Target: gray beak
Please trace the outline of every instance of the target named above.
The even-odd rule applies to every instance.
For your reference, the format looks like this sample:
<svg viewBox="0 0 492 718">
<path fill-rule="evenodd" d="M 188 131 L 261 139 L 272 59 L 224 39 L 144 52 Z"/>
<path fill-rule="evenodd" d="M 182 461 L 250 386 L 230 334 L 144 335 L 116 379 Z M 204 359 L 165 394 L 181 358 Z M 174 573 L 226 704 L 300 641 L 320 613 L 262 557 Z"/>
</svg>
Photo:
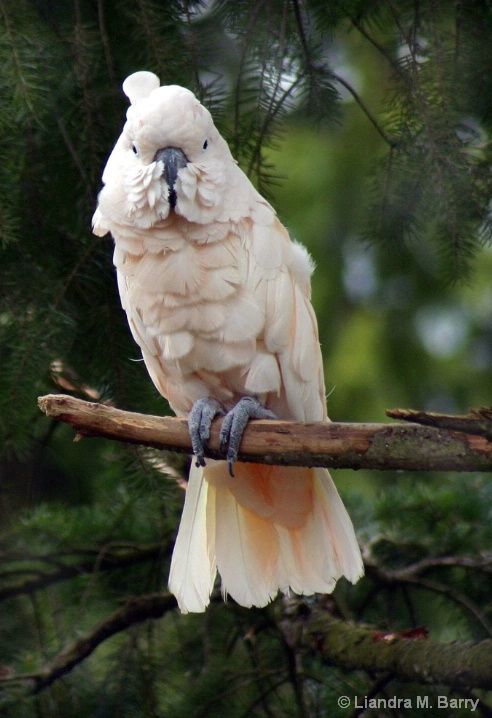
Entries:
<svg viewBox="0 0 492 718">
<path fill-rule="evenodd" d="M 167 147 L 157 151 L 153 161 L 163 161 L 164 167 L 163 176 L 169 188 L 169 195 L 168 197 L 171 208 L 175 208 L 177 199 L 174 187 L 179 170 L 188 164 L 188 160 L 182 149 L 175 147 Z"/>
</svg>

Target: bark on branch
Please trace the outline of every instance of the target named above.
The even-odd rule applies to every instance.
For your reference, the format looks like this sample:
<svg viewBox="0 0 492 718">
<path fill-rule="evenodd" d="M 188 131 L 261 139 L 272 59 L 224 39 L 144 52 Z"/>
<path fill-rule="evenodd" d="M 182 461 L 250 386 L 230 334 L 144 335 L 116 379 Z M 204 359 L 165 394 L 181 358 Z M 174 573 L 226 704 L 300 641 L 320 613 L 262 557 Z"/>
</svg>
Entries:
<svg viewBox="0 0 492 718">
<path fill-rule="evenodd" d="M 484 421 L 489 421 L 491 429 L 488 436 L 492 437 L 492 421 L 481 414 L 479 428 L 467 417 L 460 417 L 459 430 L 413 423 L 301 423 L 278 421 L 252 421 L 245 430 L 239 457 L 241 461 L 269 464 L 337 468 L 392 470 L 492 471 L 492 444 L 484 434 Z M 192 453 L 186 420 L 181 418 L 151 416 L 124 411 L 105 405 L 85 401 L 61 394 L 39 397 L 39 406 L 48 417 L 67 423 L 77 431 L 77 439 L 95 436 L 172 451 Z M 209 449 L 205 454 L 210 458 L 224 458 L 219 449 L 219 435 L 221 419 L 213 423 Z"/>
<path fill-rule="evenodd" d="M 365 670 L 375 673 L 390 674 L 398 680 L 433 685 L 446 685 L 455 688 L 492 689 L 492 640 L 441 642 L 426 638 L 409 639 L 397 634 L 383 634 L 366 627 L 358 626 L 341 621 L 325 612 L 317 610 L 309 618 L 303 633 L 303 646 L 325 663 L 350 670 Z"/>
<path fill-rule="evenodd" d="M 472 409 L 468 415 L 449 415 L 405 409 L 396 409 L 387 411 L 388 416 L 393 418 L 438 428 L 482 436 L 492 442 L 492 408 L 486 407 L 481 407 L 477 409 Z"/>
</svg>

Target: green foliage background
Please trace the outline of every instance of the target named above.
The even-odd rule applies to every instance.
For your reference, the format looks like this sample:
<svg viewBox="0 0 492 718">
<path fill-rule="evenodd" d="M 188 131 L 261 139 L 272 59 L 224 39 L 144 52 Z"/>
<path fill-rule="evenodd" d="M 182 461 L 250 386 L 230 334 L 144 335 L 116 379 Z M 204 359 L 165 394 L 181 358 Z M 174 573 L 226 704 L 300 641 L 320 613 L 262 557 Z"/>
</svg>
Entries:
<svg viewBox="0 0 492 718">
<path fill-rule="evenodd" d="M 492 313 L 490 232 L 492 96 L 492 10 L 488 1 L 403 0 L 385 1 L 216 0 L 212 2 L 136 0 L 0 1 L 0 428 L 2 439 L 0 483 L 0 712 L 13 718 L 59 716 L 348 716 L 337 704 L 338 695 L 366 695 L 377 683 L 374 676 L 324 667 L 285 640 L 291 602 L 282 598 L 264 611 L 248 611 L 216 601 L 206 615 L 182 617 L 173 612 L 115 635 L 53 687 L 33 696 L 29 679 L 77 636 L 90 631 L 130 597 L 165 590 L 167 571 L 183 493 L 175 478 L 184 468 L 172 458 L 95 439 L 74 444 L 72 431 L 43 417 L 36 406 L 37 395 L 60 390 L 148 413 L 168 411 L 146 375 L 119 304 L 111 260 L 111 240 L 95 238 L 89 229 L 103 166 L 123 123 L 126 103 L 119 86 L 127 75 L 141 68 L 157 72 L 163 82 L 189 86 L 211 109 L 241 165 L 274 204 L 291 233 L 308 247 L 317 263 L 312 293 L 321 331 L 330 417 L 342 421 L 384 421 L 384 409 L 398 406 L 463 413 L 471 406 L 491 405 Z M 450 640 L 491 637 L 492 629 L 489 559 L 492 555 L 492 492 L 489 476 L 338 472 L 334 476 L 352 515 L 368 564 L 367 577 L 354 588 L 341 584 L 327 605 L 337 615 L 396 632 L 423 623 L 435 639 Z M 394 585 L 383 574 L 425 560 L 437 562 L 412 582 Z M 482 559 L 486 568 L 442 567 L 443 557 Z M 423 689 L 390 680 L 387 695 L 415 696 Z M 78 577 L 62 578 L 74 566 Z"/>
</svg>

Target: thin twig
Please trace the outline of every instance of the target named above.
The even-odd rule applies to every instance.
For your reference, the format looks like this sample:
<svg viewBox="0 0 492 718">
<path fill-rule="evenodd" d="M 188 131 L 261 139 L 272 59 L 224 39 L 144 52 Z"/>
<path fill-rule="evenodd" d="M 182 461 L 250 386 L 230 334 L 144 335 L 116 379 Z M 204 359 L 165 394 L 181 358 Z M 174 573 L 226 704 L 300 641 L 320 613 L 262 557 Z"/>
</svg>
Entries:
<svg viewBox="0 0 492 718">
<path fill-rule="evenodd" d="M 56 583 L 85 575 L 90 575 L 96 570 L 105 572 L 124 568 L 138 562 L 154 559 L 166 549 L 160 541 L 159 543 L 146 546 L 136 547 L 132 550 L 118 551 L 107 553 L 101 558 L 92 559 L 72 564 L 62 564 L 55 570 L 49 572 L 36 570 L 30 570 L 30 576 L 23 580 L 0 588 L 0 602 L 21 595 L 31 595 Z M 26 560 L 30 561 L 37 560 L 42 561 L 46 557 L 40 556 L 39 558 L 30 557 Z M 4 560 L 8 559 L 8 555 Z"/>
<path fill-rule="evenodd" d="M 422 588 L 447 597 L 455 603 L 468 611 L 483 627 L 492 637 L 492 624 L 481 609 L 468 597 L 451 586 L 432 579 L 428 579 L 418 575 L 418 571 L 422 572 L 423 567 L 418 564 L 411 566 L 399 571 L 389 571 L 377 566 L 366 563 L 367 574 L 372 575 L 379 581 L 393 585 L 411 585 Z M 436 565 L 446 565 L 444 563 Z"/>
<path fill-rule="evenodd" d="M 397 143 L 386 133 L 373 114 L 356 91 L 346 80 L 336 73 L 332 72 L 332 77 L 349 92 L 384 141 L 389 145 L 391 149 L 396 149 Z"/>
</svg>

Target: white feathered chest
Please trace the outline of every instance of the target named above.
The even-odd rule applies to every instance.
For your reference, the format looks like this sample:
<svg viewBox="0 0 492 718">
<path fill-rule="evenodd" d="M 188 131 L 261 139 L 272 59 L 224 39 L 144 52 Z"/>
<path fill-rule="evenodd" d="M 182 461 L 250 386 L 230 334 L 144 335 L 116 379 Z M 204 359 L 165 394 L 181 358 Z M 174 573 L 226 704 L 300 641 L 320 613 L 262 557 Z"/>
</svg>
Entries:
<svg viewBox="0 0 492 718">
<path fill-rule="evenodd" d="M 215 234 L 214 241 L 199 241 L 193 237 L 193 232 L 204 234 L 204 227 L 196 227 L 179 218 L 170 218 L 164 226 L 152 228 L 150 240 L 148 229 L 140 236 L 125 237 L 122 241 L 117 235 L 114 257 L 120 293 L 124 307 L 130 317 L 160 343 L 164 361 L 182 361 L 194 350 L 196 369 L 204 368 L 210 361 L 205 355 L 200 362 L 197 352 L 199 342 L 216 341 L 241 344 L 245 351 L 248 342 L 257 337 L 264 322 L 264 314 L 258 301 L 248 289 L 248 255 L 241 232 L 241 225 L 223 225 Z"/>
<path fill-rule="evenodd" d="M 117 269 L 120 295 L 134 338 L 140 346 L 149 371 L 159 391 L 166 396 L 177 413 L 186 413 L 199 396 L 210 396 L 231 407 L 243 394 L 251 394 L 276 403 L 282 392 L 282 368 L 278 355 L 289 343 L 295 329 L 292 325 L 296 292 L 308 285 L 311 266 L 305 250 L 287 240 L 285 232 L 268 204 L 261 200 L 249 216 L 234 222 L 192 223 L 173 213 L 156 225 L 145 230 L 113 225 L 112 230 L 115 241 L 114 261 Z M 317 378 L 317 366 L 309 378 Z"/>
</svg>

